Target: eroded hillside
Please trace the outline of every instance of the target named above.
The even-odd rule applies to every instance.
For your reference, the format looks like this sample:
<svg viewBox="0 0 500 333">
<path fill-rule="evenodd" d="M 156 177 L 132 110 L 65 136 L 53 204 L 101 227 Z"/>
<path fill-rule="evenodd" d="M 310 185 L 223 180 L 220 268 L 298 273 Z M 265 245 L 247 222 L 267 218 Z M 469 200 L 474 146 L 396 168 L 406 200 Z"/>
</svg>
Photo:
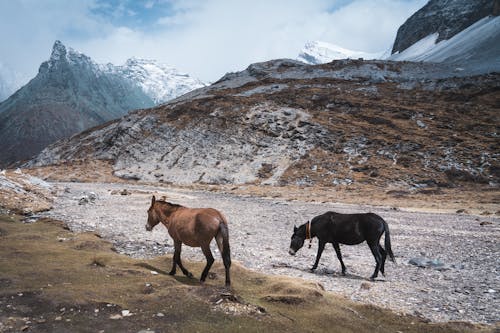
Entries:
<svg viewBox="0 0 500 333">
<path fill-rule="evenodd" d="M 177 184 L 253 184 L 331 186 L 370 186 L 410 190 L 432 187 L 443 188 L 462 184 L 483 186 L 489 189 L 497 189 L 499 176 L 498 150 L 498 114 L 500 107 L 500 74 L 471 76 L 460 69 L 434 64 L 353 60 L 339 61 L 317 66 L 308 66 L 293 61 L 278 60 L 249 66 L 244 72 L 229 74 L 211 86 L 196 90 L 160 107 L 135 112 L 121 119 L 82 133 L 48 148 L 29 165 L 38 166 L 85 159 L 111 160 L 115 175 L 123 178 Z"/>
</svg>

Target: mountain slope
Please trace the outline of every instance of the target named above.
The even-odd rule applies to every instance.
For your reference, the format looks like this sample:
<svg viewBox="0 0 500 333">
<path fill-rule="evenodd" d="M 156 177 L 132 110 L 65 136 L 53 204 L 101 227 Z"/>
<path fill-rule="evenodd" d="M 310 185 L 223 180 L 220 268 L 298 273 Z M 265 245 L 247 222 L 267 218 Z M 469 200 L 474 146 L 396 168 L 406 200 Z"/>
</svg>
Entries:
<svg viewBox="0 0 500 333">
<path fill-rule="evenodd" d="M 314 41 L 306 44 L 299 55 L 297 59 L 298 60 L 308 64 L 314 64 L 312 65 L 327 63 L 334 60 L 347 59 L 356 59 L 360 58 L 369 59 L 376 59 L 381 57 L 382 53 L 365 53 L 367 52 L 349 50 L 333 44 L 319 41 Z"/>
<path fill-rule="evenodd" d="M 312 66 L 289 60 L 276 60 L 252 65 L 242 72 L 228 74 L 212 85 L 189 93 L 156 108 L 134 112 L 119 120 L 62 141 L 45 149 L 29 166 L 39 166 L 84 159 L 98 159 L 112 161 L 115 175 L 125 178 L 180 184 L 252 184 L 342 186 L 370 185 L 385 188 L 400 188 L 415 190 L 431 186 L 453 186 L 454 182 L 469 181 L 486 186 L 499 186 L 499 167 L 496 131 L 500 85 L 499 74 L 469 77 L 445 64 L 347 60 Z"/>
<path fill-rule="evenodd" d="M 67 49 L 61 42 L 56 41 L 49 60 L 41 64 L 38 75 L 0 105 L 0 166 L 4 166 L 12 162 L 28 158 L 39 152 L 49 144 L 59 139 L 68 137 L 85 129 L 119 117 L 134 109 L 154 106 L 152 99 L 145 95 L 139 87 L 117 75 L 106 73 L 100 70 L 99 66 L 88 57 L 71 49 Z"/>
</svg>

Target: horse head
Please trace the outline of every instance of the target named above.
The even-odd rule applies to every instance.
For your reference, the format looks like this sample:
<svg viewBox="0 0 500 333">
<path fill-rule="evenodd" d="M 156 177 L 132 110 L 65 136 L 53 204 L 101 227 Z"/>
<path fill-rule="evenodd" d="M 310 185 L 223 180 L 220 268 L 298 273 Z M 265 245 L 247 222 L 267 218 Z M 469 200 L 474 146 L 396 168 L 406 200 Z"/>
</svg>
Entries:
<svg viewBox="0 0 500 333">
<path fill-rule="evenodd" d="M 298 228 L 294 225 L 294 232 L 291 238 L 291 242 L 289 252 L 290 255 L 295 255 L 298 250 L 303 246 L 306 237 L 305 232 L 305 231 L 301 230 L 306 228 L 302 226 Z"/>
<path fill-rule="evenodd" d="M 153 228 L 160 222 L 160 218 L 158 213 L 155 208 L 156 199 L 154 195 L 153 194 L 151 205 L 149 209 L 148 210 L 148 218 L 145 227 L 147 231 L 152 231 Z"/>
</svg>

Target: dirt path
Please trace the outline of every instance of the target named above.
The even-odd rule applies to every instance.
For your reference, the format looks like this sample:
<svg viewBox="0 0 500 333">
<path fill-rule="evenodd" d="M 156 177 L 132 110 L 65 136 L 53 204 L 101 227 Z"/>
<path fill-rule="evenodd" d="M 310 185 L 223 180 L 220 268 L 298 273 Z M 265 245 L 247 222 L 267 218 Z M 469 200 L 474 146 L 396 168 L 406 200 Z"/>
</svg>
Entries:
<svg viewBox="0 0 500 333">
<path fill-rule="evenodd" d="M 500 321 L 500 218 L 469 215 L 411 212 L 398 209 L 349 205 L 333 203 L 319 204 L 200 192 L 182 191 L 157 187 L 116 184 L 56 183 L 60 190 L 54 209 L 46 214 L 64 221 L 75 231 L 92 230 L 113 241 L 120 252 L 136 257 L 149 257 L 173 252 L 172 242 L 162 225 L 151 233 L 145 231 L 146 213 L 153 193 L 159 196 L 166 195 L 170 201 L 192 207 L 215 207 L 223 212 L 229 219 L 232 257 L 247 267 L 265 273 L 295 276 L 319 282 L 328 290 L 339 293 L 352 300 L 379 305 L 396 311 L 420 315 L 435 321 L 462 320 L 475 322 L 490 323 Z M 382 216 L 390 225 L 392 246 L 398 264 L 386 263 L 387 276 L 373 283 L 367 280 L 374 268 L 374 260 L 366 244 L 341 247 L 348 274 L 345 278 L 339 275 L 340 266 L 332 246 L 327 246 L 316 273 L 309 273 L 316 254 L 317 239 L 310 250 L 305 245 L 294 258 L 287 253 L 294 224 L 298 225 L 329 209 L 345 213 L 371 211 Z M 422 256 L 438 260 L 445 265 L 440 268 L 420 268 L 408 263 L 410 259 Z M 183 248 L 183 258 L 201 261 L 204 257 L 199 249 Z M 80 198 L 94 192 L 97 198 L 93 203 L 79 204 Z M 212 244 L 214 258 L 221 260 L 216 247 Z M 119 192 L 126 188 L 130 194 L 122 196 Z"/>
</svg>

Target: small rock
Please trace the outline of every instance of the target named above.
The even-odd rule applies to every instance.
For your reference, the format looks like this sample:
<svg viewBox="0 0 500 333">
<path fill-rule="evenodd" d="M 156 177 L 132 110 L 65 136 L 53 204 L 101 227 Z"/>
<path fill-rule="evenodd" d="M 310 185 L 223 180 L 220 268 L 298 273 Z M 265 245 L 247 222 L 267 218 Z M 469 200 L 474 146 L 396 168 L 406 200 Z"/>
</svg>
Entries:
<svg viewBox="0 0 500 333">
<path fill-rule="evenodd" d="M 116 315 L 111 315 L 109 318 L 113 320 L 122 319 L 123 317 L 119 314 L 114 314 Z"/>
<path fill-rule="evenodd" d="M 93 203 L 97 200 L 97 196 L 96 193 L 92 192 L 89 192 L 88 197 L 88 199 L 91 200 L 89 201 Z"/>
<path fill-rule="evenodd" d="M 362 282 L 364 283 L 361 283 L 360 288 L 362 290 L 369 290 L 371 288 L 371 284 L 366 282 Z"/>
<path fill-rule="evenodd" d="M 491 225 L 494 223 L 487 221 L 484 221 L 480 222 L 481 227 L 482 226 L 487 225 Z"/>
<path fill-rule="evenodd" d="M 56 316 L 54 320 L 57 321 L 61 321 L 62 319 L 62 317 L 61 316 L 57 316 L 57 318 Z"/>
<path fill-rule="evenodd" d="M 120 193 L 120 195 L 126 196 L 127 195 L 131 195 L 132 193 L 126 189 L 123 189 Z"/>
<path fill-rule="evenodd" d="M 158 317 L 162 317 L 166 316 L 162 313 L 160 312 L 155 315 Z"/>
<path fill-rule="evenodd" d="M 154 270 L 150 271 L 152 275 L 157 275 L 160 274 L 156 271 L 152 271 Z"/>
<path fill-rule="evenodd" d="M 132 313 L 128 310 L 122 310 L 121 313 L 122 316 L 125 317 L 131 316 L 134 314 Z"/>
<path fill-rule="evenodd" d="M 445 265 L 445 264 L 438 259 L 431 259 L 424 257 L 414 257 L 416 258 L 411 258 L 408 263 L 415 266 L 423 268 L 433 268 L 439 270 L 446 270 L 450 268 L 446 266 Z"/>
<path fill-rule="evenodd" d="M 143 294 L 150 294 L 154 292 L 154 288 L 153 288 L 152 284 L 148 283 L 146 283 L 143 289 Z"/>
<path fill-rule="evenodd" d="M 417 120 L 416 122 L 419 127 L 421 128 L 425 128 L 427 127 L 424 122 L 420 121 L 422 120 Z"/>
<path fill-rule="evenodd" d="M 84 205 L 89 203 L 89 201 L 88 197 L 84 196 L 85 197 L 81 197 L 79 200 L 79 205 Z"/>
</svg>

